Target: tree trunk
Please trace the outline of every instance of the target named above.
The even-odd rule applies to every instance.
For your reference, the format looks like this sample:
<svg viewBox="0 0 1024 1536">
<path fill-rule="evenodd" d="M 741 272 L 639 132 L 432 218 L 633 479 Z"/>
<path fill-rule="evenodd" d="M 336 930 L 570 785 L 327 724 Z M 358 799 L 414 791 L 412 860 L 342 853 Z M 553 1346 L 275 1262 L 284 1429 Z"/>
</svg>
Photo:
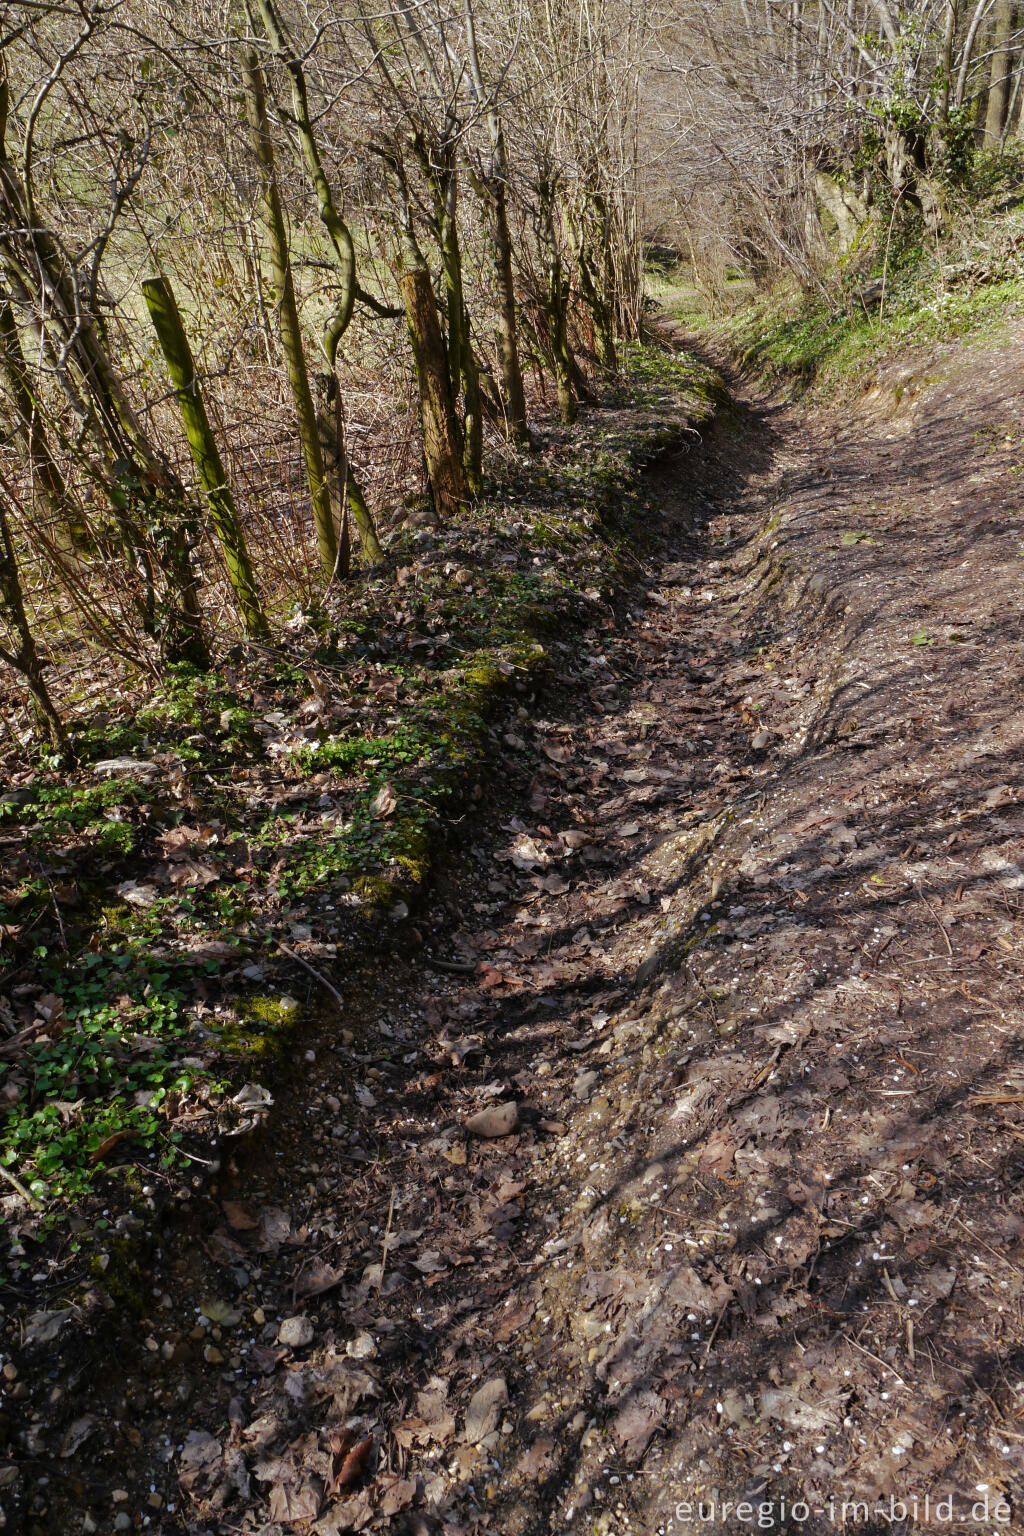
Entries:
<svg viewBox="0 0 1024 1536">
<path fill-rule="evenodd" d="M 84 530 L 81 522 L 68 507 L 68 488 L 52 454 L 40 409 L 31 389 L 30 377 L 10 303 L 0 300 L 0 366 L 32 473 L 34 491 L 44 505 L 56 531 L 56 546 L 70 557 L 85 545 Z"/>
<path fill-rule="evenodd" d="M 502 123 L 494 94 L 488 97 L 478 53 L 472 0 L 463 0 L 463 7 L 469 67 L 474 96 L 479 109 L 487 99 L 486 118 L 491 147 L 490 166 L 478 188 L 488 208 L 491 228 L 490 249 L 498 307 L 497 342 L 503 387 L 507 437 L 515 444 L 524 445 L 530 441 L 518 344 L 513 276 L 512 251 L 507 202 L 508 166 Z"/>
<path fill-rule="evenodd" d="M 257 0 L 260 15 L 272 47 L 288 73 L 292 87 L 293 118 L 299 138 L 303 160 L 317 199 L 320 218 L 328 234 L 341 275 L 341 291 L 337 306 L 325 325 L 323 344 L 331 369 L 335 368 L 338 346 L 351 318 L 357 289 L 355 250 L 350 231 L 338 212 L 323 165 L 309 108 L 305 72 L 279 18 L 273 0 Z"/>
<path fill-rule="evenodd" d="M 461 458 L 458 432 L 450 393 L 445 348 L 429 273 L 424 264 L 418 263 L 401 275 L 399 284 L 405 306 L 409 335 L 418 379 L 426 465 L 436 512 L 442 519 L 457 512 L 467 495 Z"/>
<path fill-rule="evenodd" d="M 581 239 L 578 257 L 578 266 L 583 294 L 593 321 L 595 351 L 600 368 L 607 378 L 615 379 L 618 372 L 618 367 L 612 320 L 609 308 L 600 295 Z"/>
<path fill-rule="evenodd" d="M 998 149 L 1002 142 L 1009 98 L 1012 69 L 1012 57 L 1009 43 L 1014 31 L 1014 8 L 1011 0 L 997 0 L 992 32 L 992 48 L 983 141 L 985 147 Z"/>
<path fill-rule="evenodd" d="M 255 55 L 247 52 L 244 62 L 247 87 L 247 105 L 259 170 L 264 225 L 275 286 L 275 302 L 279 316 L 287 376 L 293 401 L 300 444 L 302 449 L 321 566 L 328 579 L 334 577 L 338 556 L 338 534 L 325 475 L 315 408 L 310 388 L 295 295 L 288 245 L 276 176 L 274 152 L 267 119 L 264 83 Z"/>
<path fill-rule="evenodd" d="M 26 615 L 7 504 L 12 500 L 10 487 L 4 482 L 0 496 L 0 614 L 16 642 L 17 650 L 0 649 L 0 659 L 23 674 L 30 691 L 40 723 L 52 745 L 62 752 L 67 746 L 66 731 L 47 689 L 43 674 L 43 668 Z"/>
<path fill-rule="evenodd" d="M 567 337 L 567 294 L 560 252 L 554 227 L 553 206 L 553 192 L 548 183 L 542 182 L 540 188 L 540 231 L 546 266 L 546 304 L 552 364 L 561 419 L 564 425 L 570 425 L 576 420 L 577 406 L 573 386 L 573 365 Z"/>
<path fill-rule="evenodd" d="M 142 290 L 174 386 L 192 456 L 204 490 L 247 636 L 264 639 L 269 636 L 269 626 L 257 589 L 244 533 L 200 391 L 193 357 L 170 283 L 163 276 L 143 281 Z"/>
<path fill-rule="evenodd" d="M 504 174 L 495 175 L 492 161 L 492 174 L 488 179 L 487 186 L 491 217 L 491 253 L 498 306 L 497 327 L 497 341 L 509 440 L 518 445 L 524 445 L 530 442 L 522 371 L 519 355 L 512 257 L 512 244 L 508 221 L 507 195 Z"/>
<path fill-rule="evenodd" d="M 473 350 L 464 291 L 461 250 L 456 219 L 457 182 L 455 168 L 451 167 L 444 182 L 438 187 L 438 208 L 441 224 L 441 248 L 448 300 L 448 359 L 449 385 L 453 408 L 458 396 L 461 382 L 464 404 L 464 419 L 462 425 L 462 461 L 468 490 L 474 495 L 481 495 L 483 487 L 482 463 L 483 447 L 482 414 L 478 366 Z"/>
<path fill-rule="evenodd" d="M 197 577 L 190 554 L 194 531 L 188 519 L 183 489 L 137 419 L 108 350 L 101 321 L 82 305 L 59 243 L 37 218 L 30 217 L 24 183 L 7 152 L 6 134 L 9 87 L 0 65 L 0 249 L 10 285 L 41 328 L 43 316 L 64 340 L 54 368 L 101 460 L 100 479 L 112 504 L 126 547 L 138 561 L 147 584 L 141 609 L 144 631 L 160 638 L 166 659 L 207 667 L 210 659 L 202 629 Z M 153 548 L 167 586 L 163 616 L 157 619 L 152 557 Z"/>
</svg>

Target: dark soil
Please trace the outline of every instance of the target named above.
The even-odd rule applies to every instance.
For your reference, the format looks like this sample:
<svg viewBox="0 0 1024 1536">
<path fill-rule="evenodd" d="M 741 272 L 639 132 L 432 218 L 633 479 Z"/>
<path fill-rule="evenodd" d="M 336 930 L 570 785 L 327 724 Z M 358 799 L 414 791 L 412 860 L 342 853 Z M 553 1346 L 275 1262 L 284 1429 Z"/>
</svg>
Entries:
<svg viewBox="0 0 1024 1536">
<path fill-rule="evenodd" d="M 145 1286 L 119 1276 L 116 1247 L 96 1289 L 118 1313 L 118 1346 L 98 1368 L 84 1316 L 37 1321 L 8 1375 L 8 1528 L 39 1532 L 472 1532 L 928 1529 L 947 1498 L 968 1529 L 1019 1531 L 1024 1490 L 1024 1065 L 1021 998 L 1024 789 L 1020 557 L 1024 498 L 1024 344 L 931 357 L 833 414 L 741 399 L 694 450 L 655 471 L 666 546 L 637 593 L 630 625 L 591 633 L 588 662 L 549 700 L 547 717 L 509 721 L 504 782 L 437 898 L 432 953 L 367 971 L 360 1016 L 328 1018 L 274 1116 L 161 1237 Z M 502 1136 L 467 1135 L 467 1117 L 515 1104 L 505 1117 Z"/>
</svg>

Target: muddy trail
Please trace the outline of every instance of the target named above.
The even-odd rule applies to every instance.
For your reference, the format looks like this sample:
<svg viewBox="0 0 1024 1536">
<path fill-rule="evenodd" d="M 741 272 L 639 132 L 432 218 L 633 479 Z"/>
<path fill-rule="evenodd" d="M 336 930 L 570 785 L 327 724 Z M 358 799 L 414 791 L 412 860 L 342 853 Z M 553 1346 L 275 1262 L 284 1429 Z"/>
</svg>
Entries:
<svg viewBox="0 0 1024 1536">
<path fill-rule="evenodd" d="M 98 1366 L 83 1323 L 57 1314 L 23 1342 L 8 1408 L 26 1495 L 6 1508 L 7 1529 L 33 1532 L 469 1533 L 910 1530 L 962 1521 L 969 1530 L 1019 1531 L 1024 1490 L 1024 1019 L 1021 1000 L 1024 789 L 1020 584 L 1024 346 L 922 359 L 833 416 L 743 397 L 742 387 L 702 443 L 651 472 L 665 552 L 634 594 L 629 623 L 592 632 L 587 663 L 532 713 L 508 719 L 489 803 L 423 921 L 426 947 L 360 978 L 363 1012 L 324 1018 L 266 1132 L 234 1150 L 158 1248 L 148 1294 L 124 1306 L 109 1354 Z"/>
</svg>

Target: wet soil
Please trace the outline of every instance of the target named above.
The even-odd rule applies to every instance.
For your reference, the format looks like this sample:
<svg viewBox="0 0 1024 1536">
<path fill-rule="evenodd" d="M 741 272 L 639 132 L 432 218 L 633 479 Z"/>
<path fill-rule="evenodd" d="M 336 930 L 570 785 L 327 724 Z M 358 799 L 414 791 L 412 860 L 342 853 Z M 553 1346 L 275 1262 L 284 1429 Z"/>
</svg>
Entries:
<svg viewBox="0 0 1024 1536">
<path fill-rule="evenodd" d="M 703 442 L 651 472 L 664 546 L 637 589 L 628 623 L 595 629 L 538 716 L 509 719 L 489 806 L 436 895 L 432 938 L 413 958 L 387 958 L 360 979 L 363 1007 L 324 1023 L 266 1131 L 236 1148 L 158 1242 L 145 1289 L 115 1299 L 110 1354 L 97 1363 L 85 1316 L 61 1316 L 26 1339 L 7 1393 L 7 1528 L 35 1532 L 424 1532 L 909 1531 L 961 1520 L 968 1529 L 1019 1530 L 1024 1489 L 1024 1014 L 1021 1001 L 1024 787 L 1020 560 L 1024 512 L 1024 344 L 905 362 L 863 399 L 812 412 L 753 397 L 741 383 Z"/>
</svg>

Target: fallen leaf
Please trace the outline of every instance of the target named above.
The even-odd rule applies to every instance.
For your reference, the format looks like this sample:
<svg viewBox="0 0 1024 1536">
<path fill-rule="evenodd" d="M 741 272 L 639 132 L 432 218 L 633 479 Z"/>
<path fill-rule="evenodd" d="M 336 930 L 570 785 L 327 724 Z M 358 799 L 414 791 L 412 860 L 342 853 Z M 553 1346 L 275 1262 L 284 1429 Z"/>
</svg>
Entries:
<svg viewBox="0 0 1024 1536">
<path fill-rule="evenodd" d="M 504 1377 L 495 1377 L 486 1382 L 475 1392 L 470 1400 L 466 1413 L 464 1437 L 468 1445 L 476 1445 L 498 1425 L 503 1410 L 509 1401 L 507 1387 Z"/>
<path fill-rule="evenodd" d="M 123 1142 L 136 1140 L 137 1132 L 129 1127 L 113 1133 L 102 1141 L 89 1155 L 88 1161 L 93 1166 L 102 1161 L 108 1156 Z"/>
<path fill-rule="evenodd" d="M 268 1515 L 271 1521 L 282 1521 L 292 1523 L 304 1520 L 317 1519 L 323 1500 L 322 1484 L 318 1478 L 312 1477 L 298 1484 L 276 1484 L 270 1491 Z"/>
<path fill-rule="evenodd" d="M 322 1294 L 338 1285 L 344 1279 L 344 1270 L 335 1269 L 323 1260 L 314 1258 L 297 1279 L 295 1289 L 297 1296 L 310 1296 Z"/>
<path fill-rule="evenodd" d="M 538 1478 L 550 1469 L 555 1443 L 550 1437 L 539 1437 L 527 1451 L 522 1454 L 516 1464 L 517 1470 L 525 1476 Z"/>
<path fill-rule="evenodd" d="M 398 797 L 391 785 L 385 783 L 374 798 L 369 808 L 371 816 L 377 819 L 385 818 L 393 814 L 398 804 Z"/>
<path fill-rule="evenodd" d="M 373 1435 L 367 1436 L 352 1443 L 353 1431 L 346 1430 L 332 1437 L 329 1479 L 329 1492 L 333 1495 L 355 1485 L 365 1475 L 374 1445 Z"/>
<path fill-rule="evenodd" d="M 259 1229 L 260 1221 L 243 1202 L 231 1201 L 223 1201 L 221 1207 L 229 1227 L 235 1231 L 253 1231 Z"/>
<path fill-rule="evenodd" d="M 612 1422 L 612 1433 L 619 1445 L 627 1462 L 636 1463 L 642 1458 L 654 1433 L 665 1415 L 666 1405 L 662 1398 L 651 1390 L 641 1390 L 630 1398 L 619 1411 Z"/>
<path fill-rule="evenodd" d="M 393 1516 L 408 1507 L 417 1494 L 417 1482 L 412 1479 L 397 1477 L 387 1485 L 379 1506 L 379 1513 L 388 1518 Z"/>
</svg>

